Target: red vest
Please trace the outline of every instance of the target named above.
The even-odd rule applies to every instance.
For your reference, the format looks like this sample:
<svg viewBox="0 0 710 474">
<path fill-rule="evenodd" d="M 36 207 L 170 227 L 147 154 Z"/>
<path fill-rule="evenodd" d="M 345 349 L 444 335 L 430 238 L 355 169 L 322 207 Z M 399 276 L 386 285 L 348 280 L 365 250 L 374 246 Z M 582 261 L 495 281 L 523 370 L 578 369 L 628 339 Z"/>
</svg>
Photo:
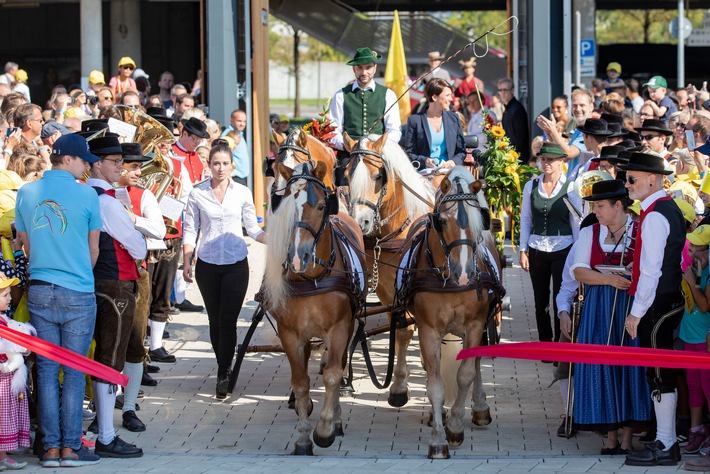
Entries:
<svg viewBox="0 0 710 474">
<path fill-rule="evenodd" d="M 632 281 L 629 290 L 629 295 L 634 296 L 636 292 L 639 278 L 640 276 L 640 264 L 642 245 L 642 232 L 641 230 L 643 221 L 646 215 L 654 210 L 656 203 L 665 200 L 667 201 L 672 199 L 668 195 L 653 202 L 646 210 L 642 210 L 640 216 L 638 224 L 638 230 L 636 237 L 635 251 L 638 258 L 634 259 L 632 269 Z"/>
<path fill-rule="evenodd" d="M 99 243 L 99 255 L 93 271 L 95 279 L 112 280 L 139 280 L 139 275 L 135 260 L 123 245 L 105 232 L 101 231 Z M 104 190 L 99 188 L 95 188 L 99 194 L 105 194 L 110 196 L 115 199 L 115 190 Z"/>
<path fill-rule="evenodd" d="M 127 190 L 129 195 L 133 212 L 136 216 L 143 217 L 141 209 L 141 203 L 143 194 L 145 189 L 140 187 L 134 186 L 127 186 Z"/>
<path fill-rule="evenodd" d="M 605 252 L 599 242 L 600 230 L 601 224 L 597 223 L 592 226 L 593 232 L 593 237 L 591 253 L 590 265 L 592 269 L 599 265 L 626 265 L 634 260 L 634 248 L 628 248 L 624 254 L 624 261 L 621 263 L 621 256 L 623 249 L 609 253 Z M 636 235 L 638 227 L 634 222 L 630 230 L 632 238 Z"/>
<path fill-rule="evenodd" d="M 204 167 L 200 158 L 194 151 L 184 151 L 176 142 L 173 146 L 173 151 L 176 155 L 184 158 L 183 164 L 186 168 L 190 177 L 192 184 L 194 184 L 202 180 L 202 175 Z M 177 168 L 176 170 L 176 176 L 179 176 Z"/>
</svg>

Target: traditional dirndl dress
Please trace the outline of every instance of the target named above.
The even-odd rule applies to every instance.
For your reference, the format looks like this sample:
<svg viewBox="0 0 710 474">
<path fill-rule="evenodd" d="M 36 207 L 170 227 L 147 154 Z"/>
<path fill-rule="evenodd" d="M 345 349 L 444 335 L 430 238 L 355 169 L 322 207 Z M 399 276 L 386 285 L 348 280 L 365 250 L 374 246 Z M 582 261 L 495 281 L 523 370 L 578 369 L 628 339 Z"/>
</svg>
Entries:
<svg viewBox="0 0 710 474">
<path fill-rule="evenodd" d="M 12 378 L 15 372 L 0 373 L 0 451 L 12 451 L 22 448 L 26 448 L 30 446 L 30 439 L 29 434 L 30 428 L 30 424 L 27 395 L 25 388 L 17 395 L 12 393 L 11 386 Z M 0 315 L 0 325 L 7 326 L 6 320 Z M 8 357 L 4 354 L 0 354 L 0 362 L 5 362 Z"/>
<path fill-rule="evenodd" d="M 647 426 L 651 421 L 653 411 L 645 367 L 632 367 L 576 363 L 574 370 L 574 422 L 579 430 L 609 432 L 625 426 L 638 427 Z M 577 343 L 606 345 L 610 334 L 609 344 L 614 346 L 639 347 L 641 343 L 637 337 L 634 341 L 625 331 L 625 320 L 633 302 L 627 291 L 619 290 L 609 285 L 585 285 L 584 304 L 580 320 Z M 608 231 L 599 224 L 583 230 L 592 233 L 589 267 L 594 268 L 598 265 L 620 265 L 623 248 L 602 243 Z M 622 239 L 627 247 L 633 240 L 637 226 L 633 225 Z M 628 247 L 624 253 L 623 265 L 627 265 L 633 260 L 633 249 Z"/>
</svg>

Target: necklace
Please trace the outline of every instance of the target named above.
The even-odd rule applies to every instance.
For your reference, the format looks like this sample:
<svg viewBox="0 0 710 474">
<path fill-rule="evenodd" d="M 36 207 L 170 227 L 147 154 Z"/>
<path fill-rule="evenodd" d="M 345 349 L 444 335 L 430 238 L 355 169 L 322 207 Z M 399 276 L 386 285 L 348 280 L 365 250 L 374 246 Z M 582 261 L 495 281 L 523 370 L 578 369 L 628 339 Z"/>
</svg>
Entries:
<svg viewBox="0 0 710 474">
<path fill-rule="evenodd" d="M 617 241 L 616 236 L 615 234 L 621 230 L 621 229 L 626 227 L 626 222 L 624 222 L 621 226 L 614 231 L 611 231 L 611 228 L 607 226 L 609 234 L 611 237 L 612 241 L 616 242 Z"/>
</svg>

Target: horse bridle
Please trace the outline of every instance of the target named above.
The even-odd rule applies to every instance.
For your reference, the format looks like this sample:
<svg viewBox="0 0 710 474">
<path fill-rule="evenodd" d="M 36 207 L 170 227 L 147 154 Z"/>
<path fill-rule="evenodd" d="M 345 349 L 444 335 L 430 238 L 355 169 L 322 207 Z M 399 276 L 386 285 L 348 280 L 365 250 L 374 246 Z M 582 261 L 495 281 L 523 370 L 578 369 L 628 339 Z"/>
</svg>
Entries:
<svg viewBox="0 0 710 474">
<path fill-rule="evenodd" d="M 355 205 L 363 205 L 373 210 L 375 214 L 373 224 L 374 231 L 377 232 L 393 218 L 405 205 L 401 205 L 385 218 L 381 218 L 380 209 L 384 198 L 387 192 L 389 181 L 384 156 L 376 151 L 363 147 L 358 143 L 356 147 L 349 153 L 353 160 L 349 175 L 351 181 L 356 167 L 363 161 L 368 158 L 372 161 L 378 162 L 381 165 L 379 175 L 382 179 L 382 184 L 376 204 L 367 199 L 359 198 L 351 200 L 351 208 Z"/>
<path fill-rule="evenodd" d="M 460 229 L 465 229 L 468 225 L 468 215 L 465 210 L 466 205 L 477 208 L 483 215 L 483 210 L 476 194 L 468 193 L 464 192 L 460 182 L 454 182 L 458 188 L 458 192 L 453 194 L 448 194 L 442 197 L 437 204 L 433 213 L 430 213 L 430 221 L 439 238 L 441 245 L 444 250 L 447 257 L 450 255 L 452 249 L 458 246 L 470 246 L 475 254 L 478 245 L 483 241 L 483 236 L 479 235 L 476 243 L 471 239 L 457 239 L 450 243 L 446 242 L 441 223 L 441 206 L 448 202 L 454 202 L 458 203 L 457 218 L 457 223 Z"/>
<path fill-rule="evenodd" d="M 283 163 L 285 158 L 284 153 L 289 150 L 303 154 L 308 158 L 309 162 L 312 158 L 309 150 L 299 146 L 294 143 L 297 130 L 293 130 L 279 147 L 276 154 L 277 158 L 275 159 L 275 163 Z M 277 193 L 286 189 L 275 189 L 272 187 L 270 195 L 272 212 L 275 212 L 280 204 L 281 200 L 283 199 L 283 195 Z M 288 182 L 286 186 L 288 188 Z"/>
<path fill-rule="evenodd" d="M 330 192 L 322 180 L 308 173 L 304 173 L 296 175 L 292 175 L 287 182 L 286 190 L 296 181 L 301 179 L 307 182 L 305 191 L 307 194 L 307 203 L 313 207 L 316 203 L 317 199 L 313 189 L 313 185 L 319 188 L 325 193 L 326 199 L 323 218 L 318 230 L 314 229 L 311 225 L 306 222 L 300 220 L 296 222 L 295 226 L 306 230 L 314 237 L 313 246 L 314 264 L 318 263 L 326 267 L 327 262 L 321 260 L 315 257 L 315 249 L 329 220 L 329 216 L 338 214 L 339 210 L 339 200 L 336 192 Z"/>
</svg>

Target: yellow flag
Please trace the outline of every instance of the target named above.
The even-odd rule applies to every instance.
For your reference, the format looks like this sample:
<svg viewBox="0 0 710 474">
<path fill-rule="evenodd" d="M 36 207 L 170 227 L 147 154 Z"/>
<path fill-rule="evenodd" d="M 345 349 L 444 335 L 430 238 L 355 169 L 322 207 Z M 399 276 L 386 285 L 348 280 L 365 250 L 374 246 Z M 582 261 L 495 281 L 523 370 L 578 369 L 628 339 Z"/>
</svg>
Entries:
<svg viewBox="0 0 710 474">
<path fill-rule="evenodd" d="M 398 14 L 398 10 L 395 10 L 385 75 L 384 77 L 386 86 L 393 90 L 398 97 L 407 90 L 409 77 L 408 76 L 403 42 Z M 401 123 L 406 124 L 411 111 L 411 106 L 408 92 L 399 99 L 399 107 Z"/>
</svg>

